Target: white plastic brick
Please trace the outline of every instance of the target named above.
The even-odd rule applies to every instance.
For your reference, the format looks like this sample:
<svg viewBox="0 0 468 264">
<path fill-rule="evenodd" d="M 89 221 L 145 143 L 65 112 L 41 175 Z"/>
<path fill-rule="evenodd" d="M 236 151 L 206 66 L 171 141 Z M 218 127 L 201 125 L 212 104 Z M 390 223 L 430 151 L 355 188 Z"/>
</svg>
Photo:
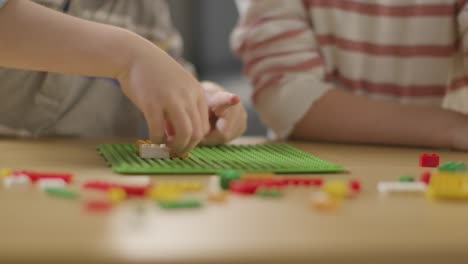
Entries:
<svg viewBox="0 0 468 264">
<path fill-rule="evenodd" d="M 39 179 L 36 184 L 39 189 L 43 190 L 47 188 L 62 188 L 66 186 L 68 184 L 62 179 Z"/>
<path fill-rule="evenodd" d="M 167 158 L 171 157 L 167 149 L 156 144 L 142 144 L 140 147 L 139 151 L 140 157 L 144 159 L 154 158 L 158 159 Z"/>
<path fill-rule="evenodd" d="M 17 185 L 30 185 L 31 183 L 31 181 L 29 177 L 25 175 L 16 175 L 14 176 L 10 176 L 4 177 L 3 182 L 4 188 L 6 188 L 7 189 Z"/>
<path fill-rule="evenodd" d="M 216 194 L 216 193 L 220 193 L 224 190 L 221 188 L 221 184 L 220 177 L 216 175 L 212 175 L 214 176 L 210 176 L 208 187 L 209 191 L 209 193 Z"/>
<path fill-rule="evenodd" d="M 379 182 L 377 186 L 378 191 L 385 194 L 388 193 L 415 193 L 424 192 L 426 189 L 426 184 L 422 182 Z"/>
</svg>

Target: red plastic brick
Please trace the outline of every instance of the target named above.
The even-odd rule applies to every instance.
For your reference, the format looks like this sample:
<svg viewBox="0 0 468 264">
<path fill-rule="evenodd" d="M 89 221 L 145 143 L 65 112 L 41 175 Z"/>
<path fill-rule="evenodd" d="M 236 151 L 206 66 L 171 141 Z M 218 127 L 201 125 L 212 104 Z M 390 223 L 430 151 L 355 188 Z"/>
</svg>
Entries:
<svg viewBox="0 0 468 264">
<path fill-rule="evenodd" d="M 99 181 L 87 181 L 81 186 L 85 189 L 90 189 L 97 190 L 106 191 L 112 187 L 112 184 L 107 182 Z"/>
<path fill-rule="evenodd" d="M 128 196 L 145 196 L 146 192 L 152 187 L 150 186 L 135 186 L 119 184 L 114 184 L 112 187 L 120 188 L 124 190 Z"/>
<path fill-rule="evenodd" d="M 435 167 L 439 166 L 439 161 L 440 159 L 438 154 L 434 153 L 430 154 L 424 153 L 422 153 L 419 158 L 419 165 L 422 167 Z"/>
<path fill-rule="evenodd" d="M 241 194 L 254 194 L 260 185 L 258 181 L 246 180 L 233 180 L 232 182 L 231 180 L 229 187 L 230 191 Z"/>
<path fill-rule="evenodd" d="M 22 170 L 23 171 L 18 171 L 13 173 L 14 176 L 21 175 L 25 175 L 34 183 L 41 179 L 60 179 L 64 180 L 68 184 L 72 182 L 73 175 L 69 173 L 59 173 L 41 172 L 37 172 Z"/>
<path fill-rule="evenodd" d="M 287 177 L 282 179 L 286 185 L 308 185 L 319 186 L 323 184 L 323 180 L 319 178 L 315 178 L 303 177 L 297 178 Z"/>
<path fill-rule="evenodd" d="M 262 187 L 267 187 L 265 188 L 274 187 L 282 187 L 286 185 L 310 185 L 319 186 L 323 184 L 323 180 L 318 178 L 300 177 L 301 178 L 285 177 L 286 178 L 266 179 L 245 179 L 235 180 L 231 181 L 231 183 L 229 187 L 232 192 L 240 193 L 245 194 L 252 194 L 256 192 L 257 188 Z"/>
<path fill-rule="evenodd" d="M 88 181 L 83 184 L 83 188 L 88 189 L 92 189 L 96 190 L 105 191 L 109 190 L 111 188 L 120 188 L 124 190 L 128 196 L 136 196 L 140 197 L 145 195 L 147 191 L 148 190 L 152 187 L 151 185 L 143 186 L 136 186 L 132 185 L 118 184 L 101 181 Z"/>
<path fill-rule="evenodd" d="M 280 179 L 263 179 L 265 180 L 260 180 L 258 181 L 261 186 L 266 187 L 281 187 L 287 185 Z"/>
<path fill-rule="evenodd" d="M 356 192 L 360 192 L 361 189 L 361 185 L 360 181 L 356 180 L 350 180 L 349 183 L 349 188 L 354 191 Z"/>
<path fill-rule="evenodd" d="M 110 201 L 94 200 L 90 200 L 85 203 L 85 209 L 88 211 L 92 211 L 105 212 L 111 210 L 113 205 Z"/>
<path fill-rule="evenodd" d="M 420 181 L 426 183 L 424 184 L 429 184 L 431 176 L 431 172 L 429 171 L 425 171 L 427 172 L 423 172 L 420 177 Z"/>
<path fill-rule="evenodd" d="M 323 183 L 323 179 L 319 178 L 307 178 L 307 182 L 308 181 L 310 185 L 319 186 L 321 186 Z"/>
</svg>

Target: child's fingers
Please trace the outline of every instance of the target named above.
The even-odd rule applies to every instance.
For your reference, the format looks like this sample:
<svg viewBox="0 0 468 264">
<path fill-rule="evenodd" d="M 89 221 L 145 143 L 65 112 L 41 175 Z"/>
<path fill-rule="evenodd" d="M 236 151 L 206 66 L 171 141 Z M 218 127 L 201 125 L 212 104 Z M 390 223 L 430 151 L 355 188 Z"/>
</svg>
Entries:
<svg viewBox="0 0 468 264">
<path fill-rule="evenodd" d="M 240 102 L 240 98 L 238 96 L 228 92 L 220 92 L 213 96 L 211 105 L 210 106 L 212 110 L 215 114 L 217 116 L 222 116 L 226 110 L 230 108 L 232 106 L 236 105 Z"/>
<path fill-rule="evenodd" d="M 191 137 L 189 142 L 185 149 L 184 148 L 183 153 L 189 152 L 192 149 L 204 138 L 205 133 L 204 132 L 204 128 L 201 119 L 201 114 L 199 111 L 195 111 L 188 109 L 187 110 L 187 114 L 192 122 L 193 126 Z"/>
<path fill-rule="evenodd" d="M 203 136 L 204 136 L 209 133 L 209 132 L 211 128 L 209 118 L 209 111 L 208 106 L 206 100 L 204 96 L 202 96 L 198 103 L 198 110 L 200 113 L 203 130 Z"/>
<path fill-rule="evenodd" d="M 227 141 L 227 140 L 223 134 L 219 131 L 218 130 L 214 130 L 199 144 L 207 146 L 213 146 L 225 144 Z"/>
<path fill-rule="evenodd" d="M 150 138 L 154 143 L 159 144 L 165 143 L 165 134 L 163 112 L 161 109 L 153 109 L 155 110 L 145 112 L 144 114 L 146 119 L 149 131 Z"/>
<path fill-rule="evenodd" d="M 215 124 L 214 129 L 205 139 L 202 143 L 206 145 L 216 145 L 223 144 L 243 134 L 246 129 L 246 114 L 242 107 L 239 106 L 228 109 L 223 117 L 217 119 Z"/>
<path fill-rule="evenodd" d="M 183 154 L 190 141 L 193 130 L 192 124 L 186 111 L 182 107 L 174 106 L 168 112 L 168 116 L 175 130 L 175 134 L 170 142 L 168 142 L 170 148 L 171 148 L 178 154 Z"/>
</svg>

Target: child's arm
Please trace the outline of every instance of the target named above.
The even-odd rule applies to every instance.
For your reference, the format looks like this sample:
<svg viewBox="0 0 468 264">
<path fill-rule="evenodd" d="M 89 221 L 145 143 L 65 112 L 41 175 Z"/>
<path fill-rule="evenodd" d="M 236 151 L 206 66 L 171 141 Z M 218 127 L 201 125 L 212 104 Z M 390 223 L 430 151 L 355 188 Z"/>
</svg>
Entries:
<svg viewBox="0 0 468 264">
<path fill-rule="evenodd" d="M 344 142 L 372 143 L 416 146 L 451 147 L 468 150 L 468 117 L 458 113 L 436 107 L 426 106 L 409 105 L 373 100 L 366 97 L 354 95 L 344 91 L 336 89 L 328 92 L 318 100 L 314 104 L 293 130 L 292 137 L 299 139 Z"/>
<path fill-rule="evenodd" d="M 168 139 L 170 146 L 180 153 L 187 151 L 198 143 L 209 130 L 208 109 L 203 91 L 199 83 L 170 57 L 154 45 L 135 34 L 119 28 L 83 20 L 57 12 L 25 0 L 9 0 L 4 7 L 0 9 L 0 66 L 26 69 L 113 78 L 118 79 L 124 92 L 139 108 L 144 114 L 149 126 L 152 139 L 157 142 L 163 142 L 165 119 L 170 120 L 175 127 L 175 136 Z"/>
<path fill-rule="evenodd" d="M 233 46 L 245 63 L 244 72 L 251 80 L 255 89 L 253 99 L 262 119 L 280 137 L 292 136 L 294 138 L 310 140 L 318 139 L 331 141 L 410 145 L 419 146 L 454 147 L 468 149 L 468 138 L 463 136 L 468 129 L 468 118 L 460 114 L 437 108 L 406 105 L 379 101 L 356 95 L 334 88 L 332 83 L 326 81 L 325 74 L 327 70 L 318 46 L 314 28 L 310 24 L 304 2 L 300 0 L 285 1 L 281 0 L 237 0 L 240 13 L 240 22 L 233 34 Z"/>
</svg>

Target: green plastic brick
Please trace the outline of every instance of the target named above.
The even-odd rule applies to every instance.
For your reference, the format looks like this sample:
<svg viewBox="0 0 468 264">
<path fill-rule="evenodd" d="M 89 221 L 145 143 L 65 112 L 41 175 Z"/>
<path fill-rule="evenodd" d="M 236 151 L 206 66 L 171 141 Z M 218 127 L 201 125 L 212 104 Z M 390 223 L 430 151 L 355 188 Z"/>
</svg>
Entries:
<svg viewBox="0 0 468 264">
<path fill-rule="evenodd" d="M 158 204 L 161 208 L 168 209 L 172 209 L 191 208 L 198 208 L 202 206 L 201 202 L 200 202 L 196 200 L 184 200 L 182 201 L 162 201 L 158 202 Z"/>
<path fill-rule="evenodd" d="M 414 177 L 408 176 L 403 176 L 401 177 L 400 177 L 399 181 L 402 182 L 414 182 Z"/>
<path fill-rule="evenodd" d="M 228 169 L 239 170 L 245 172 L 264 172 L 287 173 L 316 173 L 341 172 L 345 168 L 327 161 L 322 160 L 316 157 L 287 144 L 232 145 L 212 146 L 204 146 L 198 147 L 192 150 L 189 158 L 182 159 L 178 158 L 156 159 L 141 159 L 136 153 L 136 148 L 134 144 L 101 144 L 97 149 L 111 167 L 114 172 L 129 174 L 213 174 Z"/>
<path fill-rule="evenodd" d="M 438 169 L 438 170 L 443 171 L 466 171 L 467 169 L 467 167 L 465 163 L 461 162 L 450 161 L 439 166 Z"/>
<path fill-rule="evenodd" d="M 220 179 L 221 187 L 226 190 L 227 189 L 229 188 L 229 185 L 232 180 L 240 179 L 242 172 L 238 170 L 228 169 L 224 170 L 223 170 L 216 174 L 220 177 Z"/>
<path fill-rule="evenodd" d="M 44 191 L 49 194 L 54 196 L 69 199 L 75 199 L 79 197 L 79 195 L 77 192 L 73 191 L 63 188 L 45 188 Z"/>
</svg>

